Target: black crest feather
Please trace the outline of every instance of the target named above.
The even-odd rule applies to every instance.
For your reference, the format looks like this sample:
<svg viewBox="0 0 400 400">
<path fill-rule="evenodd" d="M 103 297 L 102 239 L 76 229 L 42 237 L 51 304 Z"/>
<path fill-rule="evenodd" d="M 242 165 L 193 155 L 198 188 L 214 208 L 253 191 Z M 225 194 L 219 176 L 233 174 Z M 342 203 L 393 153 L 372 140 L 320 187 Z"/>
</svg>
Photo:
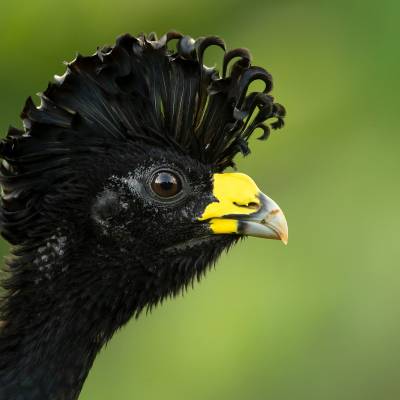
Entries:
<svg viewBox="0 0 400 400">
<path fill-rule="evenodd" d="M 78 55 L 74 61 L 70 62 L 64 75 L 56 78 L 40 96 L 41 104 L 37 108 L 29 97 L 21 114 L 24 124 L 24 131 L 10 127 L 7 137 L 1 144 L 0 156 L 3 160 L 0 169 L 0 179 L 3 186 L 1 220 L 2 234 L 13 244 L 27 243 L 28 235 L 39 234 L 40 227 L 35 225 L 44 193 L 56 182 L 68 181 L 69 165 L 78 159 L 94 153 L 104 152 L 116 143 L 130 142 L 138 146 L 142 143 L 173 148 L 212 166 L 219 172 L 234 164 L 233 159 L 238 152 L 249 154 L 248 139 L 258 127 L 264 131 L 260 139 L 266 139 L 271 131 L 266 121 L 274 119 L 270 128 L 282 128 L 285 111 L 268 93 L 272 90 L 272 76 L 261 67 L 251 66 L 251 55 L 245 48 L 226 51 L 224 42 L 219 37 L 202 37 L 196 40 L 176 32 L 169 32 L 159 39 L 153 34 L 134 37 L 127 34 L 118 38 L 114 46 L 100 48 L 94 55 L 86 57 Z M 218 71 L 203 64 L 204 53 L 211 45 L 224 49 L 222 76 Z M 265 89 L 261 92 L 248 93 L 249 86 L 255 79 L 265 82 Z M 178 40 L 176 50 L 169 50 L 168 43 L 174 39 Z"/>
</svg>

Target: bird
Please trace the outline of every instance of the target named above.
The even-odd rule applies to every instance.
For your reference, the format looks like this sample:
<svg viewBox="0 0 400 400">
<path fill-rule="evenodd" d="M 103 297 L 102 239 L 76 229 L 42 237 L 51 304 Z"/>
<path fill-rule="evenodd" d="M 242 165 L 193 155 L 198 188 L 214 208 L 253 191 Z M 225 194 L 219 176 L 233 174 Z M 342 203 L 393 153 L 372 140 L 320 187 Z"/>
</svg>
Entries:
<svg viewBox="0 0 400 400">
<path fill-rule="evenodd" d="M 10 127 L 6 136 L 0 143 L 0 182 L 1 186 L 0 233 L 12 246 L 5 265 L 6 277 L 2 280 L 3 294 L 0 305 L 0 400 L 76 400 L 97 354 L 119 328 L 142 313 L 181 293 L 204 275 L 222 253 L 247 236 L 288 241 L 288 225 L 283 212 L 276 202 L 261 191 L 250 176 L 236 171 L 235 156 L 250 154 L 249 140 L 255 131 L 260 132 L 259 140 L 267 140 L 272 130 L 284 126 L 285 108 L 272 97 L 272 76 L 265 68 L 252 65 L 250 51 L 244 48 L 227 50 L 224 40 L 216 36 L 203 36 L 196 39 L 171 30 L 159 38 L 156 34 L 120 35 L 112 45 L 99 47 L 94 54 L 87 56 L 77 55 L 73 61 L 66 63 L 65 73 L 54 78 L 40 95 L 39 106 L 29 96 L 21 113 L 23 128 Z M 204 54 L 212 45 L 222 49 L 221 70 L 205 65 Z M 263 82 L 263 90 L 249 91 L 254 81 Z"/>
</svg>

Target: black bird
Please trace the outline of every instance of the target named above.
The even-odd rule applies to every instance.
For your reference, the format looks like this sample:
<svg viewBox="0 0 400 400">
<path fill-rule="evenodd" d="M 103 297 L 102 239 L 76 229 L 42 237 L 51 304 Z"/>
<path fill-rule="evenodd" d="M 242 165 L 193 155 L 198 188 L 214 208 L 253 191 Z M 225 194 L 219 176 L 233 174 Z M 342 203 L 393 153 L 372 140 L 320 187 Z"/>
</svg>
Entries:
<svg viewBox="0 0 400 400">
<path fill-rule="evenodd" d="M 272 119 L 271 128 L 282 128 L 285 111 L 270 95 L 272 84 L 271 75 L 263 68 L 251 65 L 249 52 L 245 48 L 226 51 L 224 42 L 215 36 L 196 39 L 170 31 L 159 39 L 153 34 L 134 37 L 127 34 L 118 38 L 114 46 L 101 48 L 93 56 L 79 56 L 68 64 L 64 75 L 57 77 L 40 96 L 41 104 L 37 108 L 29 97 L 21 114 L 24 130 L 10 128 L 7 136 L 1 143 L 0 181 L 2 186 L 0 229 L 3 236 L 12 246 L 12 254 L 7 261 L 8 276 L 3 282 L 5 293 L 0 309 L 0 400 L 72 400 L 78 398 L 81 388 L 96 355 L 117 329 L 145 309 L 150 309 L 169 296 L 174 296 L 204 274 L 223 252 L 245 235 L 287 240 L 287 225 L 284 215 L 276 203 L 260 192 L 253 180 L 244 174 L 222 172 L 233 165 L 236 153 L 249 154 L 248 140 L 257 127 L 263 129 L 261 139 L 266 139 L 270 132 L 267 120 Z M 224 50 L 222 73 L 203 64 L 204 51 L 215 44 Z M 248 93 L 249 84 L 256 80 L 264 81 L 265 90 Z"/>
</svg>

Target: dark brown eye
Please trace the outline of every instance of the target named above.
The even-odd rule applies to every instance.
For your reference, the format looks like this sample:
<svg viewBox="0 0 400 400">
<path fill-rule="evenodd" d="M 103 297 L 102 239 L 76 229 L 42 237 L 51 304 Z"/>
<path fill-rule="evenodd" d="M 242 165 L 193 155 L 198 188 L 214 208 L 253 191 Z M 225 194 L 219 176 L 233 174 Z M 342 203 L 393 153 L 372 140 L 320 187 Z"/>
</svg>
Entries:
<svg viewBox="0 0 400 400">
<path fill-rule="evenodd" d="M 171 172 L 167 171 L 159 171 L 153 178 L 151 184 L 152 189 L 158 196 L 166 198 L 172 197 L 178 194 L 181 190 L 182 186 L 180 178 L 176 175 Z"/>
</svg>

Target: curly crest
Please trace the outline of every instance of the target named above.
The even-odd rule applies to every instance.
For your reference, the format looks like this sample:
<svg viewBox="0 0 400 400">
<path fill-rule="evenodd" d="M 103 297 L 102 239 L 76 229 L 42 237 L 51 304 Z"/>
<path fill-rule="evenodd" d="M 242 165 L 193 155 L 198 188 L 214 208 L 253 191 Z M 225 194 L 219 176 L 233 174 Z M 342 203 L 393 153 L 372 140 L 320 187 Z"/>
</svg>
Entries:
<svg viewBox="0 0 400 400">
<path fill-rule="evenodd" d="M 174 149 L 211 166 L 217 172 L 234 165 L 234 157 L 239 152 L 249 154 L 248 139 L 257 128 L 264 130 L 259 139 L 266 140 L 271 130 L 283 127 L 285 110 L 269 93 L 272 88 L 272 77 L 265 69 L 251 65 L 251 56 L 248 50 L 242 48 L 226 51 L 224 40 L 214 36 L 195 39 L 176 32 L 168 32 L 158 40 L 155 34 L 133 36 L 126 34 L 119 37 L 114 46 L 100 48 L 94 55 L 85 57 L 80 55 L 70 62 L 64 75 L 56 77 L 44 92 L 39 94 L 42 103 L 37 108 L 29 97 L 21 114 L 25 130 L 10 128 L 6 139 L 1 142 L 0 156 L 3 160 L 0 169 L 0 182 L 3 186 L 1 223 L 3 235 L 12 242 L 20 242 L 14 236 L 25 237 L 25 226 L 32 222 L 31 236 L 39 227 L 33 228 L 35 217 L 40 211 L 40 194 L 55 182 L 62 182 L 69 172 L 68 165 L 128 142 L 140 147 L 141 143 Z M 216 69 L 203 64 L 204 53 L 211 46 L 219 46 L 224 52 L 221 76 Z M 250 83 L 262 80 L 266 86 L 262 92 L 249 92 Z M 167 46 L 173 40 L 177 40 L 176 49 L 172 50 Z M 7 228 L 12 225 L 14 234 Z"/>
</svg>

